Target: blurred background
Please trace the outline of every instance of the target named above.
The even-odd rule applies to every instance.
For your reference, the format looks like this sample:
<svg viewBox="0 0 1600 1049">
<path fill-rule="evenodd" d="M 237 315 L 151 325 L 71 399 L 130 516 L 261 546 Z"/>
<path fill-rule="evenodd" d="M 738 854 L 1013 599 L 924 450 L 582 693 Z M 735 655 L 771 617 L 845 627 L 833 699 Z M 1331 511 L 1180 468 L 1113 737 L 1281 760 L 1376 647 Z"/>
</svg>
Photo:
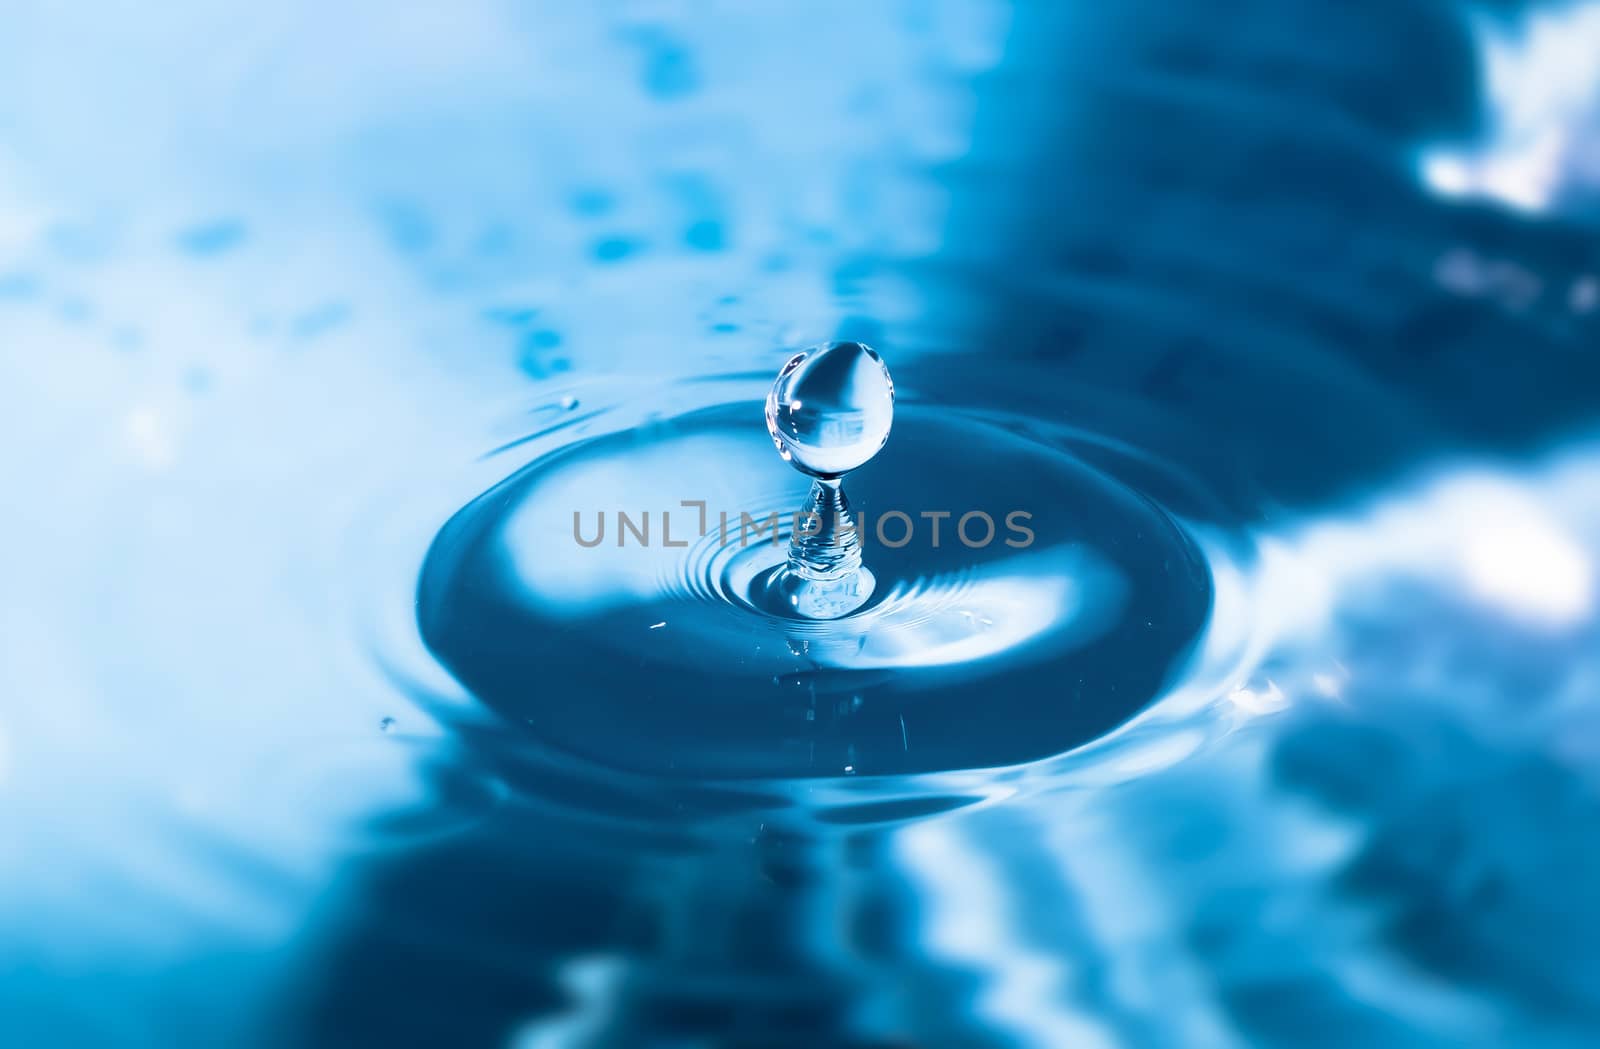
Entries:
<svg viewBox="0 0 1600 1049">
<path fill-rule="evenodd" d="M 722 2 L 198 3 L 0 3 L 0 1044 L 591 1047 L 1588 1046 L 1600 1030 L 1600 2 L 1373 0 Z M 955 705 L 894 764 L 750 778 L 640 772 L 548 740 L 476 693 L 418 621 L 491 629 L 417 587 L 442 526 L 503 478 L 599 432 L 651 435 L 659 414 L 725 401 L 755 403 L 791 352 L 840 337 L 880 348 L 908 405 L 1023 420 L 1180 528 L 1201 567 L 1184 589 L 1138 591 L 1138 615 L 1202 607 L 1203 629 L 1156 661 L 1131 647 L 1117 658 L 1152 681 L 1098 736 L 1018 764 L 973 741 L 996 711 L 1045 711 L 1064 701 L 1053 684 L 968 685 Z M 549 674 L 540 703 L 595 696 L 591 679 Z M 936 493 L 945 468 L 935 450 L 907 481 Z"/>
</svg>

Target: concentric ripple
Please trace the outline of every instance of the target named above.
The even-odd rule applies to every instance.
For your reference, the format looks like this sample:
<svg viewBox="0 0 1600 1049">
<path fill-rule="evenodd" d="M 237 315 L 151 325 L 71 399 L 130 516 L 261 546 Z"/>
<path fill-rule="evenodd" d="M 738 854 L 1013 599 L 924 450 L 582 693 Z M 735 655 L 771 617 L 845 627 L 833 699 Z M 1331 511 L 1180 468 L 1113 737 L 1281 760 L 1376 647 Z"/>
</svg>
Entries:
<svg viewBox="0 0 1600 1049">
<path fill-rule="evenodd" d="M 988 419 L 906 405 L 885 451 L 851 478 L 876 591 L 863 608 L 834 621 L 796 619 L 766 599 L 766 578 L 781 562 L 806 483 L 776 459 L 760 425 L 760 403 L 740 400 L 550 450 L 459 511 L 434 540 L 419 583 L 418 612 L 423 639 L 437 658 L 479 700 L 540 740 L 609 766 L 647 773 L 704 777 L 793 777 L 908 773 L 1016 764 L 1074 749 L 1118 727 L 1160 695 L 1206 623 L 1211 597 L 1208 567 L 1183 530 L 1154 503 L 1037 435 L 1024 436 Z"/>
</svg>

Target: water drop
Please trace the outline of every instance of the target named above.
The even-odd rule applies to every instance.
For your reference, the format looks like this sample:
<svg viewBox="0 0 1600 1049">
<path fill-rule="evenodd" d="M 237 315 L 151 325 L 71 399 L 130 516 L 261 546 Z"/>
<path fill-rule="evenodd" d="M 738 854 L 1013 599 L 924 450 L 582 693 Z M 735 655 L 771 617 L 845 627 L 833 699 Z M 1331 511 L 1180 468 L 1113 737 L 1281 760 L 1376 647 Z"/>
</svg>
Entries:
<svg viewBox="0 0 1600 1049">
<path fill-rule="evenodd" d="M 765 413 L 768 431 L 781 456 L 797 469 L 815 479 L 807 502 L 797 515 L 787 562 L 767 580 L 773 602 L 806 619 L 830 619 L 844 616 L 866 604 L 874 589 L 874 577 L 862 564 L 860 534 L 841 485 L 842 476 L 866 464 L 886 443 L 893 421 L 894 390 L 889 371 L 875 351 L 860 343 L 835 341 L 796 354 L 782 368 L 768 396 Z"/>
<path fill-rule="evenodd" d="M 578 407 L 580 402 L 576 396 L 569 394 L 561 397 L 559 401 L 560 408 L 566 411 L 571 411 Z"/>
<path fill-rule="evenodd" d="M 390 733 L 396 725 L 396 718 L 386 716 L 381 719 L 378 726 L 381 733 Z"/>
<path fill-rule="evenodd" d="M 888 369 L 874 349 L 856 342 L 836 342 L 801 351 L 784 364 L 766 402 L 767 427 L 781 455 L 797 469 L 819 479 L 836 479 L 864 465 L 883 447 L 890 433 L 894 407 L 894 388 Z"/>
</svg>

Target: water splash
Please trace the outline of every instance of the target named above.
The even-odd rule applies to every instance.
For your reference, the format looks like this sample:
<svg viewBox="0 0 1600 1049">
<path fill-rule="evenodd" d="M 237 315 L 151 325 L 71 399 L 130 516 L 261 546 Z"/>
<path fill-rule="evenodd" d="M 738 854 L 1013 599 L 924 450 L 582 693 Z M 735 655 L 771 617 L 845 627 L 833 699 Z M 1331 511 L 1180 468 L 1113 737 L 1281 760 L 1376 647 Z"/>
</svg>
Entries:
<svg viewBox="0 0 1600 1049">
<path fill-rule="evenodd" d="M 860 529 L 843 490 L 842 477 L 866 464 L 887 442 L 893 421 L 894 389 L 888 370 L 876 352 L 857 342 L 823 344 L 795 355 L 783 366 L 766 400 L 766 427 L 783 459 L 814 480 L 806 503 L 796 516 L 787 564 L 774 569 L 766 582 L 774 606 L 814 620 L 837 618 L 860 608 L 871 596 L 876 580 L 862 564 Z"/>
<path fill-rule="evenodd" d="M 652 425 L 634 430 L 623 413 L 612 432 L 556 444 L 456 514 L 434 541 L 418 588 L 418 617 L 427 646 L 475 696 L 535 737 L 612 765 L 673 775 L 782 777 L 923 771 L 1009 764 L 1070 750 L 1119 725 L 1159 695 L 1200 634 L 1211 603 L 1206 565 L 1180 526 L 1152 503 L 1074 457 L 1068 444 L 1020 425 L 908 404 L 896 422 L 896 439 L 858 470 L 862 532 L 878 582 L 868 599 L 841 619 L 809 619 L 771 602 L 772 572 L 785 567 L 798 499 L 779 486 L 749 399 L 691 405 L 716 391 L 691 386 L 685 411 L 663 416 L 664 394 L 652 398 Z M 612 514 L 620 491 L 637 509 Z"/>
</svg>

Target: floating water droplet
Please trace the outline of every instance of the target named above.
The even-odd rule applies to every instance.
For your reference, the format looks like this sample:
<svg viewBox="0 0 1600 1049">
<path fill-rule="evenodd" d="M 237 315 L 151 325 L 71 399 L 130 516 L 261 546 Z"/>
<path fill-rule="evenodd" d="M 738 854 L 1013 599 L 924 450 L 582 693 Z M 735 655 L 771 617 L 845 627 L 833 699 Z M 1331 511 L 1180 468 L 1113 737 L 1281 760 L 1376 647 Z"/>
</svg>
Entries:
<svg viewBox="0 0 1600 1049">
<path fill-rule="evenodd" d="M 817 478 L 835 479 L 864 465 L 883 447 L 890 433 L 894 406 L 894 388 L 888 369 L 875 351 L 859 342 L 826 343 L 795 355 L 784 365 L 768 397 L 766 407 L 767 426 L 781 455 L 799 470 Z"/>
<path fill-rule="evenodd" d="M 384 733 L 390 733 L 396 725 L 396 718 L 386 716 L 381 719 L 378 726 L 380 731 Z"/>
<path fill-rule="evenodd" d="M 570 411 L 576 409 L 580 403 L 578 398 L 574 395 L 568 394 L 560 398 L 559 405 L 563 410 Z"/>
<path fill-rule="evenodd" d="M 886 443 L 893 421 L 894 387 L 887 368 L 874 350 L 857 342 L 827 343 L 795 355 L 783 366 L 766 400 L 767 428 L 781 456 L 799 471 L 816 478 L 806 505 L 800 510 L 790 544 L 788 564 L 775 571 L 767 582 L 772 603 L 806 619 L 830 619 L 845 616 L 864 605 L 874 590 L 874 576 L 862 566 L 860 535 L 841 486 L 843 475 L 866 464 Z"/>
</svg>

